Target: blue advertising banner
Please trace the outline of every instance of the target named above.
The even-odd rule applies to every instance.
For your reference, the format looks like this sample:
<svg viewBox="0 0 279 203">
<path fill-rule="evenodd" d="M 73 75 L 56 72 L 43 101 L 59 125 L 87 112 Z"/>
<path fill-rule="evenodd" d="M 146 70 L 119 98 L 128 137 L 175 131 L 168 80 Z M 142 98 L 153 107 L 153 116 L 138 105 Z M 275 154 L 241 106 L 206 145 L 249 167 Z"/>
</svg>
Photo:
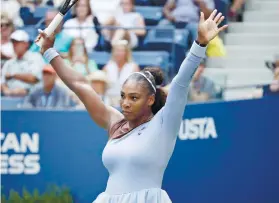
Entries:
<svg viewBox="0 0 279 203">
<path fill-rule="evenodd" d="M 258 203 L 279 203 L 279 128 L 278 123 L 279 107 L 279 97 L 268 97 L 263 99 L 190 105 L 186 108 L 175 150 L 165 174 L 163 187 L 175 203 L 245 203 L 249 202 Z M 64 185 L 68 186 L 74 195 L 77 202 L 86 203 L 92 202 L 96 197 L 100 193 L 105 189 L 108 173 L 102 164 L 101 155 L 107 140 L 107 132 L 96 126 L 85 111 L 35 111 L 16 110 L 18 111 L 2 111 L 1 154 L 1 177 L 5 195 L 11 188 L 21 192 L 24 185 L 30 191 L 36 188 L 43 192 L 48 184 Z"/>
</svg>

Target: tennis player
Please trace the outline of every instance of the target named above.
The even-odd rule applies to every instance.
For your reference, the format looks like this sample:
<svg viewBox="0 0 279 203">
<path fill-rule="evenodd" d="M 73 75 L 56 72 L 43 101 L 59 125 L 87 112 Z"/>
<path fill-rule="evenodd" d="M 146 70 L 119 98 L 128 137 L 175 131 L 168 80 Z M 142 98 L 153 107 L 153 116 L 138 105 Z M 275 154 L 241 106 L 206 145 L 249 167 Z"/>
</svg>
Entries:
<svg viewBox="0 0 279 203">
<path fill-rule="evenodd" d="M 207 45 L 218 33 L 226 29 L 227 25 L 220 28 L 217 26 L 225 19 L 220 12 L 217 16 L 217 10 L 214 10 L 207 20 L 203 19 L 205 14 L 201 13 L 198 31 L 198 38 L 193 44 L 188 55 L 182 64 L 178 73 L 171 83 L 167 99 L 161 89 L 156 87 L 163 81 L 161 72 L 156 69 L 146 69 L 140 72 L 133 73 L 126 81 L 123 85 L 121 92 L 121 100 L 120 102 L 123 114 L 110 106 L 106 106 L 92 88 L 84 76 L 67 66 L 59 55 L 53 48 L 54 36 L 49 37 L 41 30 L 37 40 L 42 37 L 44 40 L 41 50 L 44 56 L 50 63 L 67 86 L 72 89 L 84 104 L 92 118 L 97 124 L 108 131 L 109 138 L 102 155 L 103 162 L 109 173 L 106 190 L 98 196 L 94 203 L 170 203 L 171 201 L 166 192 L 161 189 L 164 172 L 172 155 L 179 130 L 182 117 L 187 100 L 187 91 L 192 77 L 205 53 Z"/>
</svg>

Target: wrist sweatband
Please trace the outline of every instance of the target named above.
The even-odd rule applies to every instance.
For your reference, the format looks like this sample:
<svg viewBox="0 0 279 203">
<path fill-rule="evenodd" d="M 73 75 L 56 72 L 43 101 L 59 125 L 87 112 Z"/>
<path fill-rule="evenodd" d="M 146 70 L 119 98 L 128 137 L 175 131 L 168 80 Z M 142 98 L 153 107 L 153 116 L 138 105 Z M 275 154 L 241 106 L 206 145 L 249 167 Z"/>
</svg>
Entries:
<svg viewBox="0 0 279 203">
<path fill-rule="evenodd" d="M 59 55 L 55 49 L 54 48 L 50 48 L 46 50 L 43 55 L 45 59 L 48 63 L 50 63 L 52 59 L 53 59 Z"/>
</svg>

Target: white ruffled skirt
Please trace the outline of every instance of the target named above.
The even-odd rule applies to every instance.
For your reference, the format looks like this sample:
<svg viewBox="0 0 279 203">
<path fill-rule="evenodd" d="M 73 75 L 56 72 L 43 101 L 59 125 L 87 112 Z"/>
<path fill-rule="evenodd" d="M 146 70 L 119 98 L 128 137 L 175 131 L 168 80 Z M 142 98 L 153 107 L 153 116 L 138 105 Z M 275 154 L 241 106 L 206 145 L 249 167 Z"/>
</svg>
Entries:
<svg viewBox="0 0 279 203">
<path fill-rule="evenodd" d="M 104 192 L 99 195 L 93 203 L 172 203 L 167 193 L 163 190 L 159 188 L 152 188 L 150 189 L 146 189 L 134 192 L 122 194 L 112 195 L 108 194 Z"/>
</svg>

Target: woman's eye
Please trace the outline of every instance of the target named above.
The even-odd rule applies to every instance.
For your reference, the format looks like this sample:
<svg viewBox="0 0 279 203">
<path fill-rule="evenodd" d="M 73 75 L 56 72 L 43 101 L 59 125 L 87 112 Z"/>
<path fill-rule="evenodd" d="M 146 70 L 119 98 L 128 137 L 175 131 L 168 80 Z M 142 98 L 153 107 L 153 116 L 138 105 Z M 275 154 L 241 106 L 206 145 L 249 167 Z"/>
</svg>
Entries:
<svg viewBox="0 0 279 203">
<path fill-rule="evenodd" d="M 137 100 L 137 97 L 132 97 L 133 100 Z"/>
</svg>

